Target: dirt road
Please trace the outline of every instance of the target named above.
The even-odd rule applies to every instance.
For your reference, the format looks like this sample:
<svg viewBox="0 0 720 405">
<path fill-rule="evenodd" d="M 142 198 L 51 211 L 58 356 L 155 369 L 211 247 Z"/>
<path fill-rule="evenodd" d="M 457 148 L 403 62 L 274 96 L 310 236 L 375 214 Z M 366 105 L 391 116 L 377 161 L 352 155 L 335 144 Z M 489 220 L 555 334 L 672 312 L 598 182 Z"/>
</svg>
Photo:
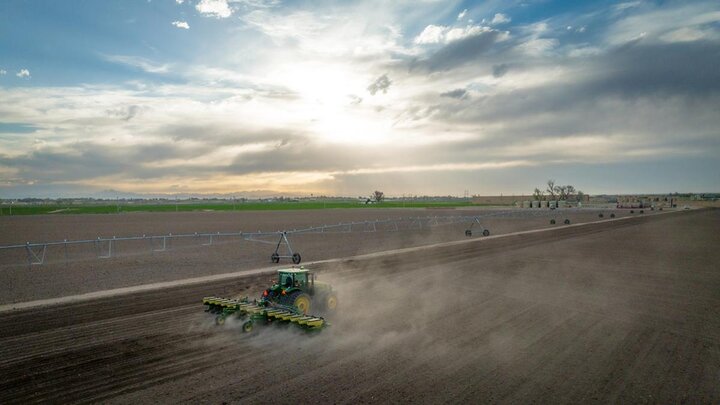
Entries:
<svg viewBox="0 0 720 405">
<path fill-rule="evenodd" d="M 130 403 L 317 402 L 359 403 L 370 402 L 531 402 L 562 403 L 606 402 L 713 403 L 720 399 L 720 236 L 720 210 L 663 215 L 476 242 L 325 265 L 319 275 L 339 288 L 340 310 L 331 327 L 315 337 L 269 325 L 251 336 L 241 334 L 236 324 L 217 329 L 198 303 L 201 295 L 243 295 L 257 290 L 267 280 L 265 276 L 164 290 L 38 310 L 0 314 L 0 403 L 24 403 L 37 401 Z"/>
</svg>

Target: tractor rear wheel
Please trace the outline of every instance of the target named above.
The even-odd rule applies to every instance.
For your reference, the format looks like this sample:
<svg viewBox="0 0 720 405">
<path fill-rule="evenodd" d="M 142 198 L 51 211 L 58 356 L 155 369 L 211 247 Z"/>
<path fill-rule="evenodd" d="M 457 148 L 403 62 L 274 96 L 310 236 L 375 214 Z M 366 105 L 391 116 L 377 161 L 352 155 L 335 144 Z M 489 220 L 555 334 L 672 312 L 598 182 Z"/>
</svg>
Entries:
<svg viewBox="0 0 720 405">
<path fill-rule="evenodd" d="M 329 294 L 325 300 L 325 305 L 326 309 L 330 311 L 334 311 L 337 307 L 338 302 L 337 297 L 335 294 Z"/>
<path fill-rule="evenodd" d="M 285 296 L 282 303 L 284 305 L 290 305 L 295 307 L 304 314 L 306 314 L 310 311 L 311 305 L 311 299 L 309 295 L 301 291 L 295 291 L 290 294 Z"/>
</svg>

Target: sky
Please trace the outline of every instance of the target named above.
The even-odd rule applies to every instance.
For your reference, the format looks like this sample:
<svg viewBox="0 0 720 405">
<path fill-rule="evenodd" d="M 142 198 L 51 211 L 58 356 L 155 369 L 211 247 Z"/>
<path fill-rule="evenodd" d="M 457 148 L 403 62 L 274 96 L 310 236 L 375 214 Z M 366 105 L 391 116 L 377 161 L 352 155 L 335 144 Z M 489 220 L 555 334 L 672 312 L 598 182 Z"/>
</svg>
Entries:
<svg viewBox="0 0 720 405">
<path fill-rule="evenodd" d="M 389 195 L 529 194 L 548 179 L 592 193 L 720 192 L 720 1 L 428 1 L 138 0 L 3 0 L 0 4 L 0 198 L 92 196 L 213 195 L 242 196 L 277 195 L 367 195 L 378 189 Z"/>
</svg>

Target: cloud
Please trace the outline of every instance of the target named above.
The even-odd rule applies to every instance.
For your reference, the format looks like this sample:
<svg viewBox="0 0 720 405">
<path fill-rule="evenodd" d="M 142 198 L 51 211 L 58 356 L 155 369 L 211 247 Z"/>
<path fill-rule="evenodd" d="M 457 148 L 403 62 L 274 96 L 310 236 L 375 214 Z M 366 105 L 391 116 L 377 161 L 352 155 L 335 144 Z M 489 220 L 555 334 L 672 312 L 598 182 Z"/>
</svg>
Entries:
<svg viewBox="0 0 720 405">
<path fill-rule="evenodd" d="M 369 91 L 371 95 L 375 95 L 378 91 L 382 91 L 385 94 L 389 88 L 392 82 L 387 76 L 387 74 L 383 74 L 367 87 L 368 93 Z"/>
<path fill-rule="evenodd" d="M 130 105 L 130 106 L 111 109 L 106 110 L 107 114 L 111 116 L 117 117 L 124 121 L 128 121 L 135 117 L 141 110 L 141 107 L 137 105 Z"/>
<path fill-rule="evenodd" d="M 427 70 L 434 71 L 450 70 L 476 60 L 490 50 L 494 44 L 498 42 L 503 36 L 500 31 L 489 29 L 484 29 L 479 32 L 461 39 L 451 41 L 447 44 L 433 53 L 427 58 L 414 62 L 412 66 Z"/>
<path fill-rule="evenodd" d="M 175 0 L 177 4 L 183 4 L 184 2 L 184 0 Z"/>
<path fill-rule="evenodd" d="M 170 80 L 148 80 L 65 87 L 10 86 L 0 98 L 0 116 L 9 123 L 0 139 L 0 193 L 7 196 L 6 184 L 40 184 L 45 190 L 58 184 L 137 191 L 163 191 L 184 183 L 190 190 L 281 189 L 284 184 L 296 191 L 356 192 L 353 187 L 415 193 L 455 193 L 463 189 L 523 191 L 516 181 L 559 172 L 580 176 L 594 164 L 597 179 L 619 164 L 633 173 L 644 164 L 657 164 L 642 180 L 648 180 L 673 159 L 708 166 L 697 175 L 714 188 L 718 171 L 720 106 L 720 42 L 714 3 L 648 3 L 613 15 L 613 5 L 595 6 L 587 16 L 573 12 L 507 28 L 513 34 L 487 25 L 453 21 L 458 13 L 440 3 L 347 3 L 320 9 L 302 4 L 273 9 L 228 0 L 232 15 L 220 25 L 239 24 L 222 30 L 232 47 L 197 49 L 194 60 L 207 60 L 201 65 L 123 55 L 102 56 L 104 60 L 148 72 L 173 74 Z M 17 122 L 33 130 L 26 136 L 14 136 L 22 129 Z M 672 190 L 685 182 L 669 182 L 664 187 Z M 641 40 L 627 42 L 641 32 L 648 32 Z M 449 21 L 448 25 L 427 25 L 429 21 Z M 587 35 L 571 34 L 587 25 Z"/>
<path fill-rule="evenodd" d="M 7 73 L 7 71 L 3 69 L 0 69 L 0 75 L 6 75 Z"/>
<path fill-rule="evenodd" d="M 496 13 L 490 23 L 494 25 L 503 24 L 507 23 L 511 21 L 511 18 L 504 14 L 500 13 Z"/>
<path fill-rule="evenodd" d="M 185 21 L 173 21 L 171 24 L 176 27 L 178 28 L 185 29 L 190 29 L 190 28 L 189 24 Z"/>
<path fill-rule="evenodd" d="M 468 9 L 464 9 L 463 11 L 458 14 L 457 19 L 459 21 L 463 19 L 467 14 Z"/>
<path fill-rule="evenodd" d="M 497 65 L 493 65 L 492 68 L 492 72 L 494 77 L 499 78 L 505 75 L 509 70 L 510 66 L 507 64 L 501 64 Z"/>
<path fill-rule="evenodd" d="M 437 44 L 442 43 L 446 44 L 455 41 L 461 40 L 470 37 L 479 35 L 483 33 L 493 31 L 493 28 L 475 25 L 468 25 L 464 27 L 436 26 L 431 24 L 425 27 L 425 29 L 414 39 L 414 43 L 422 45 L 423 44 Z"/>
<path fill-rule="evenodd" d="M 135 56 L 123 55 L 103 55 L 104 59 L 110 62 L 117 63 L 137 68 L 149 73 L 156 73 L 156 74 L 169 72 L 170 65 L 166 64 L 159 64 L 144 58 Z"/>
<path fill-rule="evenodd" d="M 470 96 L 469 95 L 467 91 L 467 90 L 460 88 L 445 92 L 440 94 L 441 97 L 445 97 L 459 99 L 464 99 Z"/>
<path fill-rule="evenodd" d="M 20 78 L 25 78 L 29 79 L 31 76 L 31 75 L 28 69 L 22 69 L 16 73 L 16 76 Z"/>
<path fill-rule="evenodd" d="M 232 15 L 233 11 L 229 5 L 227 0 L 201 0 L 196 6 L 197 11 L 204 15 L 211 17 L 220 18 L 227 18 Z"/>
<path fill-rule="evenodd" d="M 681 2 L 669 7 L 648 6 L 641 9 L 634 9 L 625 16 L 614 21 L 608 28 L 604 36 L 605 41 L 613 46 L 631 42 L 642 36 L 644 41 L 657 42 L 686 42 L 702 40 L 719 41 L 720 37 L 717 27 L 720 22 L 720 10 L 715 2 L 697 1 L 699 2 Z"/>
<path fill-rule="evenodd" d="M 558 46 L 559 42 L 557 39 L 551 38 L 532 38 L 521 44 L 518 47 L 521 51 L 531 56 L 539 56 L 547 53 L 551 51 Z"/>
<path fill-rule="evenodd" d="M 613 9 L 617 12 L 618 12 L 638 7 L 643 3 L 640 1 L 629 1 L 631 2 L 626 2 L 617 4 L 613 6 Z"/>
<path fill-rule="evenodd" d="M 424 30 L 413 40 L 417 44 L 434 44 L 439 43 L 444 41 L 445 32 L 448 30 L 448 27 L 442 26 L 438 26 L 431 24 L 424 28 Z"/>
</svg>

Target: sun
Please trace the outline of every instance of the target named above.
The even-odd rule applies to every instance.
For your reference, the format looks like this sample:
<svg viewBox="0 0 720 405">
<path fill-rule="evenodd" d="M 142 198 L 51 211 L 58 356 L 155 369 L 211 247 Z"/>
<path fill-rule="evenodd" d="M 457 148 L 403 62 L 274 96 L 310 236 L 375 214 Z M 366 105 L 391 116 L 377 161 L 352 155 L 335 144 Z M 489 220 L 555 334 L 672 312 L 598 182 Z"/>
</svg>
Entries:
<svg viewBox="0 0 720 405">
<path fill-rule="evenodd" d="M 375 104 L 367 103 L 367 75 L 362 74 L 347 66 L 335 64 L 328 64 L 307 62 L 297 64 L 285 68 L 279 73 L 285 86 L 294 91 L 299 97 L 300 109 L 308 121 L 307 129 L 324 141 L 349 144 L 368 145 L 380 144 L 387 141 L 393 123 L 376 108 Z"/>
</svg>

